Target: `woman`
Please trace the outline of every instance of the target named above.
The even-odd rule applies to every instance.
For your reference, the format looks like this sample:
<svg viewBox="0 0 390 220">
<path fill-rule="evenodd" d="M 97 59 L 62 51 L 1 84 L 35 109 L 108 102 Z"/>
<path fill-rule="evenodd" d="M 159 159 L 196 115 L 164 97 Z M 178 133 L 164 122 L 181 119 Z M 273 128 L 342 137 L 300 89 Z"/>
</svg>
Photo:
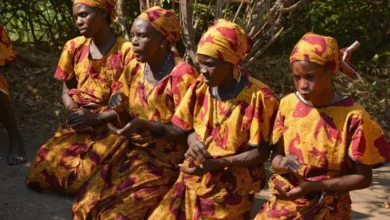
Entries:
<svg viewBox="0 0 390 220">
<path fill-rule="evenodd" d="M 76 24 L 82 36 L 71 40 L 66 43 L 59 62 L 55 77 L 63 82 L 63 102 L 69 114 L 67 122 L 57 130 L 54 136 L 39 149 L 26 181 L 27 185 L 36 192 L 45 190 L 62 192 L 67 194 L 74 195 L 90 175 L 92 171 L 100 162 L 103 157 L 114 143 L 119 140 L 117 135 L 109 131 L 106 125 L 109 122 L 116 123 L 117 115 L 115 111 L 108 111 L 108 102 L 114 88 L 126 65 L 128 64 L 132 57 L 131 43 L 120 37 L 116 37 L 110 29 L 110 23 L 115 21 L 116 17 L 115 10 L 115 0 L 75 0 L 73 4 L 73 13 Z"/>
<path fill-rule="evenodd" d="M 189 149 L 186 154 L 188 161 L 180 165 L 181 171 L 179 178 L 150 217 L 149 219 L 161 219 L 161 215 L 166 219 L 242 219 L 247 217 L 254 201 L 254 194 L 264 186 L 265 180 L 265 170 L 263 164 L 269 156 L 268 143 L 273 117 L 276 113 L 278 104 L 271 91 L 265 84 L 253 78 L 246 72 L 239 67 L 240 62 L 251 48 L 252 44 L 242 28 L 236 24 L 225 20 L 220 20 L 210 27 L 200 40 L 197 51 L 197 58 L 200 64 L 201 76 L 185 95 L 172 120 L 173 124 L 188 132 L 192 132 L 188 137 Z"/>
<path fill-rule="evenodd" d="M 390 150 L 383 132 L 377 124 L 363 108 L 349 97 L 341 95 L 332 86 L 332 77 L 340 70 L 348 76 L 356 77 L 357 72 L 348 61 L 352 51 L 356 49 L 357 44 L 339 53 L 337 42 L 334 38 L 308 33 L 297 43 L 291 55 L 290 60 L 296 93 L 288 95 L 282 99 L 270 143 L 276 145 L 272 154 L 272 167 L 276 173 L 269 181 L 272 196 L 257 215 L 255 219 L 351 219 L 351 203 L 349 191 L 369 187 L 372 181 L 372 167 L 380 165 L 390 160 Z"/>
<path fill-rule="evenodd" d="M 23 145 L 21 136 L 18 130 L 17 125 L 15 114 L 10 100 L 10 94 L 9 90 L 8 83 L 4 76 L 0 72 L 0 121 L 4 126 L 8 133 L 9 137 L 9 151 L 7 159 L 7 163 L 10 165 L 16 165 L 24 163 L 26 161 L 25 152 Z M 0 25 L 0 66 L 3 66 L 14 61 L 15 60 L 15 56 L 10 39 L 9 38 L 6 31 L 2 25 Z"/>
<path fill-rule="evenodd" d="M 127 66 L 118 86 L 118 92 L 110 99 L 110 105 L 118 112 L 128 109 L 131 120 L 123 129 L 110 126 L 116 133 L 129 138 L 124 143 L 111 146 L 111 151 L 87 183 L 78 194 L 73 205 L 74 219 L 145 219 L 157 205 L 175 181 L 179 173 L 177 165 L 184 160 L 185 146 L 185 134 L 170 124 L 171 119 L 176 109 L 190 85 L 194 83 L 197 76 L 196 70 L 178 56 L 170 49 L 178 39 L 180 35 L 180 26 L 174 12 L 154 6 L 136 18 L 131 28 L 132 42 L 136 59 Z M 183 144 L 174 144 L 174 142 Z"/>
</svg>

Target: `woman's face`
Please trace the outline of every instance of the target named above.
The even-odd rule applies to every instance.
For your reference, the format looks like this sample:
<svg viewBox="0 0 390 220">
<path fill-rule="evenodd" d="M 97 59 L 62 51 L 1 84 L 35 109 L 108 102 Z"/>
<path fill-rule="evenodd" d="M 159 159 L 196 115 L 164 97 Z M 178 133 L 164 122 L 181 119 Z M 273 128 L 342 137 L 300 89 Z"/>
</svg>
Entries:
<svg viewBox="0 0 390 220">
<path fill-rule="evenodd" d="M 324 93 L 325 92 L 332 88 L 331 78 L 332 80 L 332 74 L 323 67 L 317 64 L 305 61 L 297 61 L 291 64 L 292 69 L 292 73 L 295 87 L 301 96 L 307 101 L 315 102 L 317 100 L 321 100 Z"/>
<path fill-rule="evenodd" d="M 76 25 L 80 32 L 80 34 L 87 38 L 91 38 L 95 36 L 100 30 L 102 26 L 107 24 L 107 16 L 105 13 L 101 13 L 97 10 L 93 8 L 86 5 L 81 4 L 77 4 L 73 6 L 73 17 L 74 15 Z"/>
<path fill-rule="evenodd" d="M 149 61 L 153 59 L 157 56 L 161 56 L 160 52 L 161 46 L 166 47 L 166 41 L 164 37 L 154 28 L 147 22 L 141 19 L 135 19 L 132 26 L 131 31 L 131 40 L 133 47 L 134 53 L 137 61 L 144 63 Z"/>
<path fill-rule="evenodd" d="M 199 63 L 200 67 L 200 72 L 204 77 L 204 82 L 210 87 L 214 87 L 219 85 L 223 83 L 229 74 L 232 74 L 232 66 L 234 65 L 211 57 L 206 55 L 198 54 L 197 55 L 197 59 Z"/>
</svg>

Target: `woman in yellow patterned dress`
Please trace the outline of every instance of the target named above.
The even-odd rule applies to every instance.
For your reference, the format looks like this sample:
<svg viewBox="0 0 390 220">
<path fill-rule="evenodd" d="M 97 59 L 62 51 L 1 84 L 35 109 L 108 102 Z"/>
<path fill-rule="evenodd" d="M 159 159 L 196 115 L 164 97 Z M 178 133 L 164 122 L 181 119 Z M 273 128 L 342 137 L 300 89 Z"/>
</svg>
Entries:
<svg viewBox="0 0 390 220">
<path fill-rule="evenodd" d="M 38 151 L 37 155 L 31 166 L 26 182 L 31 189 L 38 191 L 57 191 L 72 195 L 76 193 L 113 144 L 121 138 L 108 130 L 107 122 L 117 122 L 117 115 L 115 111 L 108 111 L 108 101 L 126 65 L 130 62 L 132 55 L 131 43 L 120 37 L 116 37 L 110 29 L 110 23 L 114 21 L 116 17 L 114 8 L 116 4 L 114 0 L 75 0 L 73 4 L 73 13 L 76 24 L 82 36 L 78 37 L 67 42 L 61 55 L 55 77 L 63 82 L 63 102 L 69 113 L 67 122 L 57 130 L 53 137 L 46 142 Z"/>
<path fill-rule="evenodd" d="M 271 143 L 275 145 L 272 156 L 272 166 L 276 173 L 271 178 L 269 183 L 272 194 L 271 198 L 257 215 L 255 219 L 351 219 L 351 203 L 349 191 L 369 187 L 372 181 L 372 167 L 376 167 L 390 160 L 390 150 L 384 132 L 363 108 L 349 97 L 341 95 L 332 86 L 332 77 L 340 70 L 347 75 L 355 78 L 359 76 L 348 60 L 358 44 L 355 44 L 339 53 L 337 42 L 334 38 L 308 33 L 297 43 L 291 54 L 290 59 L 296 92 L 288 95 L 282 99 L 272 134 Z"/>
<path fill-rule="evenodd" d="M 130 115 L 131 121 L 121 129 L 111 126 L 112 131 L 129 138 L 121 144 L 117 143 L 111 147 L 111 151 L 83 188 L 77 194 L 73 207 L 74 219 L 145 219 L 158 204 L 177 178 L 179 173 L 177 165 L 184 160 L 185 149 L 185 133 L 170 124 L 171 119 L 189 86 L 195 82 L 197 75 L 197 71 L 170 49 L 180 35 L 180 26 L 174 12 L 157 7 L 153 7 L 139 16 L 134 22 L 131 30 L 132 42 L 136 59 L 128 65 L 117 86 L 118 92 L 110 99 L 110 106 L 118 112 L 128 109 L 125 113 Z"/>
<path fill-rule="evenodd" d="M 8 133 L 9 137 L 9 153 L 7 159 L 7 163 L 10 165 L 15 165 L 20 164 L 25 162 L 26 158 L 21 136 L 18 130 L 17 125 L 15 114 L 10 100 L 10 93 L 8 83 L 5 77 L 0 73 L 0 121 L 5 127 Z M 0 23 L 0 66 L 3 66 L 14 61 L 15 57 L 11 42 L 3 26 Z"/>
<path fill-rule="evenodd" d="M 265 184 L 265 170 L 263 164 L 268 158 L 269 152 L 268 142 L 271 131 L 273 118 L 276 114 L 278 103 L 268 86 L 252 77 L 238 66 L 251 47 L 251 41 L 239 25 L 225 20 L 220 20 L 210 27 L 200 40 L 197 51 L 197 58 L 200 64 L 201 76 L 185 95 L 173 118 L 172 123 L 182 129 L 192 133 L 188 137 L 189 149 L 186 154 L 187 160 L 184 164 L 180 164 L 181 173 L 176 182 L 152 214 L 149 219 L 174 219 L 240 219 L 247 218 L 254 201 L 254 196 Z"/>
</svg>

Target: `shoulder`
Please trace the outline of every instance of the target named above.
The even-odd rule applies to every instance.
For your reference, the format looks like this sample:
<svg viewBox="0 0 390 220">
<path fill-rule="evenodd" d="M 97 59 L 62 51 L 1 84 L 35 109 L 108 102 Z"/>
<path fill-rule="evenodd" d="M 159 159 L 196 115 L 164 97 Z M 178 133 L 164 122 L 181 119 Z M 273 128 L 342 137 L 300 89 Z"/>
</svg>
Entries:
<svg viewBox="0 0 390 220">
<path fill-rule="evenodd" d="M 124 52 L 132 49 L 132 45 L 130 41 L 129 41 L 125 38 L 121 36 L 119 36 L 118 38 L 117 36 L 116 45 L 117 43 L 119 50 L 120 48 L 120 51 Z"/>
<path fill-rule="evenodd" d="M 184 61 L 181 60 L 177 62 L 171 74 L 174 77 L 182 77 L 186 75 L 191 75 L 195 77 L 198 75 L 196 69 L 188 63 Z"/>
<path fill-rule="evenodd" d="M 247 87 L 252 93 L 262 97 L 262 99 L 264 99 L 273 100 L 277 102 L 277 100 L 275 97 L 273 92 L 268 85 L 259 80 L 254 78 L 247 73 L 244 75 L 248 78 L 248 82 Z"/>
<path fill-rule="evenodd" d="M 89 40 L 86 38 L 82 36 L 80 36 L 72 39 L 66 42 L 65 47 L 64 45 L 63 51 L 68 51 L 72 53 L 78 51 L 85 46 L 87 47 L 88 45 Z"/>
</svg>

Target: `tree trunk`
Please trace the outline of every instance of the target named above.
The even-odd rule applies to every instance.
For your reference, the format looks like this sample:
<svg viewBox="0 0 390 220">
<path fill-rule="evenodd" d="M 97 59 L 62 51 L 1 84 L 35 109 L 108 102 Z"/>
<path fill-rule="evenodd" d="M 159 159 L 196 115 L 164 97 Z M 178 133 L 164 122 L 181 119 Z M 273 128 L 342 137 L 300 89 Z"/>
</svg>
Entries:
<svg viewBox="0 0 390 220">
<path fill-rule="evenodd" d="M 126 22 L 123 11 L 124 7 L 124 0 L 118 0 L 117 5 L 118 20 L 118 24 L 120 25 L 123 36 L 128 40 L 130 40 L 129 34 Z"/>
<path fill-rule="evenodd" d="M 196 64 L 197 64 L 196 57 L 196 45 L 194 35 L 194 31 L 192 22 L 193 20 L 193 7 L 191 1 L 192 0 L 181 0 L 180 3 L 180 19 L 182 30 L 182 36 L 183 42 L 186 48 L 186 52 L 189 58 Z M 188 58 L 187 61 L 189 61 Z"/>
</svg>

